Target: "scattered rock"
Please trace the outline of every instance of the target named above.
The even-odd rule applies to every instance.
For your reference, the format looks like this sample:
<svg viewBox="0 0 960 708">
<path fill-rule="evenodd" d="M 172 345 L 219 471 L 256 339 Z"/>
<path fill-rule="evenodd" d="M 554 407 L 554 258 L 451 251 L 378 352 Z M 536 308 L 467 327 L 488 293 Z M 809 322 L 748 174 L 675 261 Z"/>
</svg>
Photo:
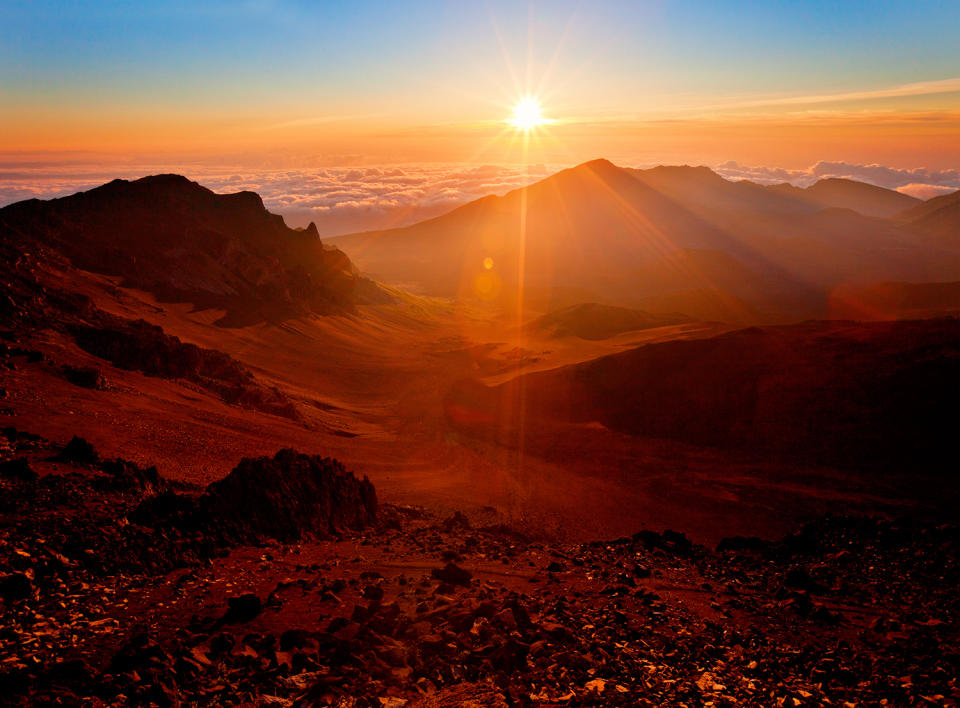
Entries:
<svg viewBox="0 0 960 708">
<path fill-rule="evenodd" d="M 228 598 L 228 611 L 221 620 L 222 624 L 228 624 L 245 623 L 250 621 L 260 615 L 263 609 L 263 605 L 261 599 L 255 594 L 251 593 L 247 593 L 242 595 Z"/>
<path fill-rule="evenodd" d="M 456 531 L 469 530 L 471 526 L 466 516 L 461 511 L 456 511 L 453 516 L 446 519 L 441 525 L 442 529 L 447 532 L 452 532 Z"/>
<path fill-rule="evenodd" d="M 80 387 L 96 390 L 104 390 L 108 387 L 106 379 L 98 369 L 91 367 L 80 367 L 69 365 L 65 365 L 62 370 L 65 378 L 71 383 Z"/>
<path fill-rule="evenodd" d="M 37 473 L 31 468 L 27 459 L 22 457 L 0 463 L 0 477 L 28 483 L 37 481 Z"/>
<path fill-rule="evenodd" d="M 239 540 L 252 540 L 267 536 L 283 541 L 296 541 L 310 534 L 323 537 L 340 531 L 361 529 L 375 522 L 377 510 L 376 492 L 368 479 L 358 480 L 336 460 L 300 454 L 292 450 L 282 450 L 273 457 L 246 458 L 223 480 L 213 483 L 198 504 L 212 524 Z"/>
<path fill-rule="evenodd" d="M 9 602 L 28 598 L 32 595 L 34 587 L 32 582 L 29 576 L 23 573 L 13 573 L 0 577 L 0 597 Z"/>
<path fill-rule="evenodd" d="M 505 529 L 448 525 L 425 513 L 395 514 L 396 528 L 372 524 L 374 504 L 363 483 L 329 461 L 286 452 L 258 460 L 223 491 L 176 486 L 130 462 L 70 463 L 26 486 L 0 477 L 4 493 L 0 507 L 0 686 L 5 701 L 17 705 L 354 705 L 358 706 L 655 705 L 906 705 L 957 703 L 960 531 L 956 526 L 827 516 L 784 539 L 711 551 L 677 533 L 651 533 L 579 545 L 524 540 Z M 454 552 L 462 559 L 425 574 L 410 570 Z M 6 430 L 3 437 L 18 451 L 40 443 Z M 293 547 L 271 540 L 267 531 L 308 542 Z M 256 500 L 241 499 L 243 484 Z M 211 608 L 227 600 L 222 616 Z M 166 576 L 178 564 L 189 569 Z"/>
<path fill-rule="evenodd" d="M 83 438 L 74 436 L 57 456 L 52 459 L 58 462 L 84 464 L 96 464 L 99 460 L 99 456 L 91 444 Z"/>
<path fill-rule="evenodd" d="M 433 578 L 452 585 L 469 586 L 472 578 L 472 574 L 464 569 L 452 563 L 448 563 L 443 569 L 434 569 L 430 572 Z"/>
</svg>

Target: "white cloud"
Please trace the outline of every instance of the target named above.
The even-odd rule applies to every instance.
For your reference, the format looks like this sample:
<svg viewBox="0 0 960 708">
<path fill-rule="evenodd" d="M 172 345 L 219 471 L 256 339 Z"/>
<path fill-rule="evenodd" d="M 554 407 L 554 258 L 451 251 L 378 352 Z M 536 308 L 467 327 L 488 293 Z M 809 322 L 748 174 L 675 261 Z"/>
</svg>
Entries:
<svg viewBox="0 0 960 708">
<path fill-rule="evenodd" d="M 896 168 L 875 164 L 866 165 L 843 162 L 820 161 L 805 170 L 789 170 L 781 168 L 757 166 L 747 166 L 731 161 L 716 166 L 714 170 L 728 179 L 753 181 L 762 184 L 769 184 L 786 182 L 802 187 L 808 186 L 820 179 L 833 178 L 846 178 L 900 191 L 923 199 L 960 189 L 960 170 L 955 169 L 941 170 L 931 170 L 924 168 Z"/>
<path fill-rule="evenodd" d="M 540 178 L 549 171 L 542 164 L 527 172 L 518 168 L 493 165 L 466 167 L 462 165 L 416 165 L 244 171 L 235 167 L 189 167 L 162 165 L 125 166 L 112 168 L 82 168 L 74 166 L 12 167 L 7 171 L 0 164 L 0 205 L 35 197 L 47 199 L 85 190 L 119 177 L 127 179 L 164 172 L 179 172 L 217 192 L 255 191 L 261 195 L 267 208 L 283 215 L 291 226 L 302 226 L 314 220 L 322 236 L 328 236 L 355 231 L 400 226 L 433 217 L 469 201 L 493 193 L 501 194 Z"/>
<path fill-rule="evenodd" d="M 290 226 L 302 226 L 314 220 L 322 236 L 407 225 L 439 215 L 464 203 L 489 194 L 502 194 L 556 171 L 561 167 L 538 165 L 526 172 L 514 166 L 482 165 L 389 165 L 385 166 L 270 170 L 258 170 L 213 166 L 129 165 L 95 168 L 72 165 L 50 165 L 30 166 L 0 164 L 0 205 L 35 197 L 47 199 L 89 189 L 118 177 L 128 179 L 165 172 L 179 172 L 220 193 L 252 190 L 260 194 L 269 210 L 283 215 Z M 733 180 L 747 179 L 762 184 L 786 182 L 805 187 L 824 177 L 846 177 L 894 189 L 925 199 L 960 188 L 960 170 L 901 169 L 884 166 L 821 161 L 803 171 L 766 166 L 747 166 L 731 161 L 713 167 L 720 175 Z"/>
<path fill-rule="evenodd" d="M 954 192 L 958 188 L 954 187 L 918 183 L 913 183 L 897 187 L 897 191 L 910 195 L 923 200 L 928 200 L 935 197 Z"/>
</svg>

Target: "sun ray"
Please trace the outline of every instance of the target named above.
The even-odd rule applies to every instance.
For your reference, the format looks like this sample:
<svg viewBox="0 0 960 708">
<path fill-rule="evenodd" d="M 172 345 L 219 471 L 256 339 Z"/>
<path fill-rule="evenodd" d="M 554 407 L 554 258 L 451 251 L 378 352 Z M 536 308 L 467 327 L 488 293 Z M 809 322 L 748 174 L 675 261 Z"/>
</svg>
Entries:
<svg viewBox="0 0 960 708">
<path fill-rule="evenodd" d="M 549 122 L 542 114 L 542 110 L 539 101 L 535 96 L 527 95 L 520 99 L 513 107 L 513 115 L 508 121 L 512 126 L 524 132 L 529 132 Z"/>
</svg>

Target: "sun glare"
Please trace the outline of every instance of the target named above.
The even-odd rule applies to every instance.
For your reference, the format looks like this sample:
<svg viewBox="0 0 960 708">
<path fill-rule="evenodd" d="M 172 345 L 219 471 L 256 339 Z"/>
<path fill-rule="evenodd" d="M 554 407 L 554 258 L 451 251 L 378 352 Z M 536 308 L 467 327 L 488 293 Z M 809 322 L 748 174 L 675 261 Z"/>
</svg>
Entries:
<svg viewBox="0 0 960 708">
<path fill-rule="evenodd" d="M 513 109 L 513 114 L 508 122 L 517 129 L 524 131 L 529 131 L 548 122 L 548 120 L 543 117 L 539 101 L 534 96 L 527 96 L 516 103 Z"/>
</svg>

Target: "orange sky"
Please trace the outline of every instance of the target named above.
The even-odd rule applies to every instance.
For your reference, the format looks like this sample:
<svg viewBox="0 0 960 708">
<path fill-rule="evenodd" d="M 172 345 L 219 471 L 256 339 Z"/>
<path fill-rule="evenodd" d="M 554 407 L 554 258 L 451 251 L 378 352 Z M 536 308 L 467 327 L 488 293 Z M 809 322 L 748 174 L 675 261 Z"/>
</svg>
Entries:
<svg viewBox="0 0 960 708">
<path fill-rule="evenodd" d="M 704 0 L 584 3 L 573 1 L 468 4 L 447 2 L 318 4 L 293 1 L 121 4 L 10 0 L 0 30 L 0 150 L 20 162 L 89 151 L 110 160 L 220 159 L 240 155 L 252 163 L 375 164 L 419 162 L 574 163 L 602 156 L 623 163 L 741 163 L 803 167 L 824 159 L 908 167 L 953 168 L 960 164 L 960 4 L 935 2 L 711 3 Z M 553 122 L 524 144 L 504 123 L 516 99 L 534 93 Z"/>
<path fill-rule="evenodd" d="M 942 168 L 960 165 L 960 111 L 933 112 L 855 112 L 796 116 L 751 114 L 651 120 L 560 120 L 525 136 L 498 121 L 469 123 L 387 125 L 370 120 L 336 121 L 320 124 L 297 124 L 262 131 L 250 123 L 226 118 L 128 117 L 94 121 L 79 115 L 64 122 L 23 118 L 6 122 L 0 150 L 19 153 L 25 161 L 49 153 L 65 156 L 76 150 L 101 154 L 105 160 L 134 155 L 152 159 L 247 154 L 256 162 L 257 156 L 288 156 L 292 165 L 312 160 L 334 164 L 377 164 L 407 162 L 520 162 L 573 164 L 600 156 L 624 163 L 681 163 L 712 164 L 733 158 L 743 163 L 803 167 L 825 158 L 852 162 Z"/>
</svg>

